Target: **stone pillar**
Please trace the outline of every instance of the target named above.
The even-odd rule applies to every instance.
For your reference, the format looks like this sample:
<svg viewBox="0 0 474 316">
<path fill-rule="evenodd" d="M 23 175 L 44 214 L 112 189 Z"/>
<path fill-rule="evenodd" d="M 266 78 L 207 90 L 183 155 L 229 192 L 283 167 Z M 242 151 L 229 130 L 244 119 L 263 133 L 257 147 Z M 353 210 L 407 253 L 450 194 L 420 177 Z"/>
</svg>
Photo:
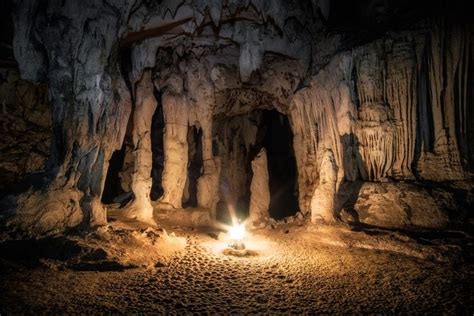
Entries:
<svg viewBox="0 0 474 316">
<path fill-rule="evenodd" d="M 253 175 L 250 188 L 251 194 L 249 212 L 249 222 L 255 226 L 257 224 L 269 220 L 270 191 L 269 186 L 269 179 L 266 150 L 263 147 L 251 163 L 252 167 Z"/>
<path fill-rule="evenodd" d="M 216 207 L 219 200 L 219 185 L 221 166 L 221 162 L 220 157 L 214 157 L 203 162 L 204 166 L 204 174 L 198 179 L 197 190 L 197 195 L 198 203 L 199 207 L 205 208 L 210 210 L 212 219 L 215 219 L 216 215 Z"/>
<path fill-rule="evenodd" d="M 321 220 L 325 222 L 335 222 L 335 201 L 336 195 L 337 169 L 334 156 L 331 150 L 325 150 L 322 154 L 319 178 L 319 183 L 314 192 L 311 202 L 311 221 L 314 223 Z"/>
<path fill-rule="evenodd" d="M 143 74 L 141 79 L 138 83 L 136 94 L 137 96 L 136 101 L 135 112 L 133 116 L 133 139 L 134 149 L 133 153 L 134 157 L 134 169 L 132 175 L 132 180 L 131 187 L 134 194 L 134 199 L 128 207 L 126 211 L 126 216 L 147 222 L 153 222 L 153 208 L 151 204 L 149 195 L 152 183 L 151 175 L 152 165 L 151 136 L 151 130 L 152 118 L 157 105 L 153 92 L 153 83 L 151 77 L 151 71 L 147 70 Z"/>
<path fill-rule="evenodd" d="M 197 198 L 199 207 L 209 209 L 211 213 L 211 218 L 215 219 L 215 212 L 217 203 L 219 199 L 219 183 L 221 167 L 221 161 L 219 157 L 213 157 L 212 146 L 212 114 L 209 110 L 206 116 L 201 116 L 200 120 L 202 128 L 202 145 L 203 167 L 203 173 L 201 177 L 199 177 L 197 187 Z"/>
<path fill-rule="evenodd" d="M 164 192 L 159 201 L 160 207 L 164 208 L 177 209 L 182 208 L 182 202 L 187 176 L 188 152 L 187 134 L 188 130 L 188 109 L 186 97 L 182 93 L 182 79 L 177 76 L 172 76 L 169 80 L 169 85 L 172 89 L 163 93 L 163 111 L 165 126 L 163 143 L 164 145 L 164 168 L 163 172 L 162 185 Z"/>
</svg>

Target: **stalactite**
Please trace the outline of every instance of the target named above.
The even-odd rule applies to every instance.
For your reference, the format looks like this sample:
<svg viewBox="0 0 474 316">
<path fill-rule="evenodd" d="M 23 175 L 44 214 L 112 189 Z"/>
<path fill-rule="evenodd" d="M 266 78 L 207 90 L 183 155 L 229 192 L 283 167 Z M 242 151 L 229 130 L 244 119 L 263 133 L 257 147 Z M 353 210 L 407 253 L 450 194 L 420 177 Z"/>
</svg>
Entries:
<svg viewBox="0 0 474 316">
<path fill-rule="evenodd" d="M 358 127 L 356 131 L 360 153 L 364 167 L 362 174 L 363 180 L 379 180 L 388 176 L 393 164 L 394 143 L 393 136 L 393 123 L 392 114 L 385 98 L 385 78 L 386 74 L 385 63 L 385 59 L 382 46 L 380 42 L 375 43 L 359 48 L 353 52 L 354 65 L 357 76 L 357 92 L 360 103 L 358 110 Z"/>
<path fill-rule="evenodd" d="M 464 66 L 462 61 L 463 47 L 469 39 L 463 37 L 463 30 L 458 27 L 446 25 L 444 21 L 434 23 L 429 39 L 429 44 L 427 48 L 429 94 L 431 107 L 433 130 L 433 137 L 434 142 L 432 151 L 423 151 L 417 167 L 422 178 L 433 180 L 452 180 L 464 178 L 458 143 L 458 136 L 456 120 L 456 113 L 462 106 L 462 100 L 456 101 L 456 82 L 456 73 L 462 70 Z"/>
<path fill-rule="evenodd" d="M 393 115 L 394 138 L 393 143 L 394 160 L 391 172 L 395 177 L 407 178 L 414 177 L 411 166 L 414 158 L 416 135 L 416 106 L 417 98 L 416 58 L 412 39 L 407 39 L 398 39 L 394 41 L 386 41 L 386 47 L 390 45 L 387 55 L 387 77 L 386 82 L 387 97 L 386 99 Z"/>
<path fill-rule="evenodd" d="M 358 157 L 355 152 L 357 150 L 348 139 L 352 137 L 355 121 L 357 114 L 351 97 L 349 80 L 350 78 L 352 58 L 348 53 L 339 55 L 322 71 L 312 78 L 311 85 L 307 88 L 300 90 L 293 99 L 290 109 L 290 119 L 294 137 L 293 141 L 299 176 L 300 209 L 304 212 L 309 212 L 316 188 L 320 185 L 319 181 L 321 160 L 324 152 L 329 150 L 337 167 L 335 184 L 337 188 L 345 177 L 345 167 L 349 168 L 348 164 L 353 165 L 356 171 L 351 175 L 357 174 L 358 165 L 357 161 Z"/>
</svg>

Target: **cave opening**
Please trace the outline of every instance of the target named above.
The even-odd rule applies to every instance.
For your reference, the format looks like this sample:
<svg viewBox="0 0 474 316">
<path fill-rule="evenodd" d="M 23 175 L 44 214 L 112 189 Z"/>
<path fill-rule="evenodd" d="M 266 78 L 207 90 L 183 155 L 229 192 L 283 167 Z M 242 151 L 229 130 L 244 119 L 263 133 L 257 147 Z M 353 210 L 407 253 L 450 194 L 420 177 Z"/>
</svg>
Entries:
<svg viewBox="0 0 474 316">
<path fill-rule="evenodd" d="M 107 204 L 111 204 L 118 200 L 116 198 L 126 193 L 123 189 L 121 183 L 120 175 L 124 162 L 126 151 L 126 146 L 125 141 L 121 149 L 114 152 L 109 162 L 109 166 L 104 186 L 102 197 L 102 203 Z"/>
<path fill-rule="evenodd" d="M 289 121 L 288 116 L 275 110 L 260 109 L 236 116 L 217 119 L 217 133 L 226 136 L 219 147 L 220 156 L 224 155 L 220 185 L 220 203 L 218 204 L 217 219 L 223 222 L 230 222 L 232 211 L 240 219 L 253 217 L 252 213 L 256 212 L 263 216 L 277 220 L 296 215 L 299 211 L 298 194 L 298 173 L 293 145 L 293 135 Z M 265 152 L 263 160 L 259 158 Z"/>
<path fill-rule="evenodd" d="M 270 217 L 278 220 L 288 216 L 294 216 L 299 210 L 298 204 L 297 169 L 295 155 L 293 145 L 293 134 L 291 130 L 290 124 L 287 116 L 275 110 L 263 110 L 259 129 L 257 139 L 261 141 L 261 147 L 265 148 L 267 155 L 267 164 L 269 179 L 270 198 L 269 211 Z"/>
<path fill-rule="evenodd" d="M 197 185 L 198 179 L 201 175 L 203 166 L 202 145 L 202 130 L 195 126 L 190 126 L 188 129 L 188 171 L 187 182 L 184 196 L 183 197 L 183 208 L 192 208 L 197 207 L 198 203 L 197 198 Z"/>
<path fill-rule="evenodd" d="M 161 101 L 161 95 L 155 88 L 154 90 L 155 98 L 158 103 L 152 119 L 151 132 L 152 167 L 151 175 L 152 179 L 152 185 L 150 195 L 150 200 L 155 201 L 161 197 L 163 193 L 162 180 L 162 175 L 164 167 L 164 149 L 163 136 L 165 124 L 164 122 L 163 109 Z"/>
</svg>

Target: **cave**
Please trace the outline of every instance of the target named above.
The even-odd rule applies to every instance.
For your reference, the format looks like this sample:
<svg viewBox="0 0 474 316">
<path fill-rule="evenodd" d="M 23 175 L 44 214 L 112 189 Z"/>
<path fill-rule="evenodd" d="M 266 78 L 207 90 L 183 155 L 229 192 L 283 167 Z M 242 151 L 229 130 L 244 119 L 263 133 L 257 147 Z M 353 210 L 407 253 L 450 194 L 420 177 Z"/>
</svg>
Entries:
<svg viewBox="0 0 474 316">
<path fill-rule="evenodd" d="M 468 1 L 306 0 L 198 0 L 168 1 L 120 0 L 1 0 L 0 7 L 0 130 L 0 314 L 401 314 L 474 314 L 474 167 L 474 29 Z"/>
</svg>

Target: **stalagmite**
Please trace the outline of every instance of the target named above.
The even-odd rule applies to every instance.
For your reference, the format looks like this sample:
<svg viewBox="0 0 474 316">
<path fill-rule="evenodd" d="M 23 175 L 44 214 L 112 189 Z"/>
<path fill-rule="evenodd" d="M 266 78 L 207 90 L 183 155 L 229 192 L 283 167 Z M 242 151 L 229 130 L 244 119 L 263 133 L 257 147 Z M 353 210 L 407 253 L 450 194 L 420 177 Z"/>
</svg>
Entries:
<svg viewBox="0 0 474 316">
<path fill-rule="evenodd" d="M 333 153 L 329 150 L 327 150 L 322 153 L 319 178 L 319 183 L 314 192 L 311 202 L 311 221 L 315 223 L 322 220 L 322 221 L 330 223 L 335 221 L 335 213 L 337 170 Z"/>
<path fill-rule="evenodd" d="M 252 225 L 257 226 L 265 222 L 269 219 L 269 212 L 268 212 L 270 201 L 269 178 L 268 172 L 266 151 L 263 147 L 251 163 L 253 174 L 250 189 L 251 194 L 249 212 L 249 221 Z"/>
<path fill-rule="evenodd" d="M 132 179 L 131 188 L 134 195 L 134 199 L 128 207 L 125 213 L 128 217 L 135 218 L 142 221 L 154 223 L 153 218 L 153 208 L 150 202 L 152 160 L 151 143 L 151 126 L 153 114 L 157 105 L 153 92 L 154 88 L 151 76 L 151 71 L 148 70 L 143 73 L 141 80 L 137 83 L 135 111 L 133 115 L 134 125 L 133 123 L 134 163 L 134 170 L 132 174 Z"/>
</svg>

